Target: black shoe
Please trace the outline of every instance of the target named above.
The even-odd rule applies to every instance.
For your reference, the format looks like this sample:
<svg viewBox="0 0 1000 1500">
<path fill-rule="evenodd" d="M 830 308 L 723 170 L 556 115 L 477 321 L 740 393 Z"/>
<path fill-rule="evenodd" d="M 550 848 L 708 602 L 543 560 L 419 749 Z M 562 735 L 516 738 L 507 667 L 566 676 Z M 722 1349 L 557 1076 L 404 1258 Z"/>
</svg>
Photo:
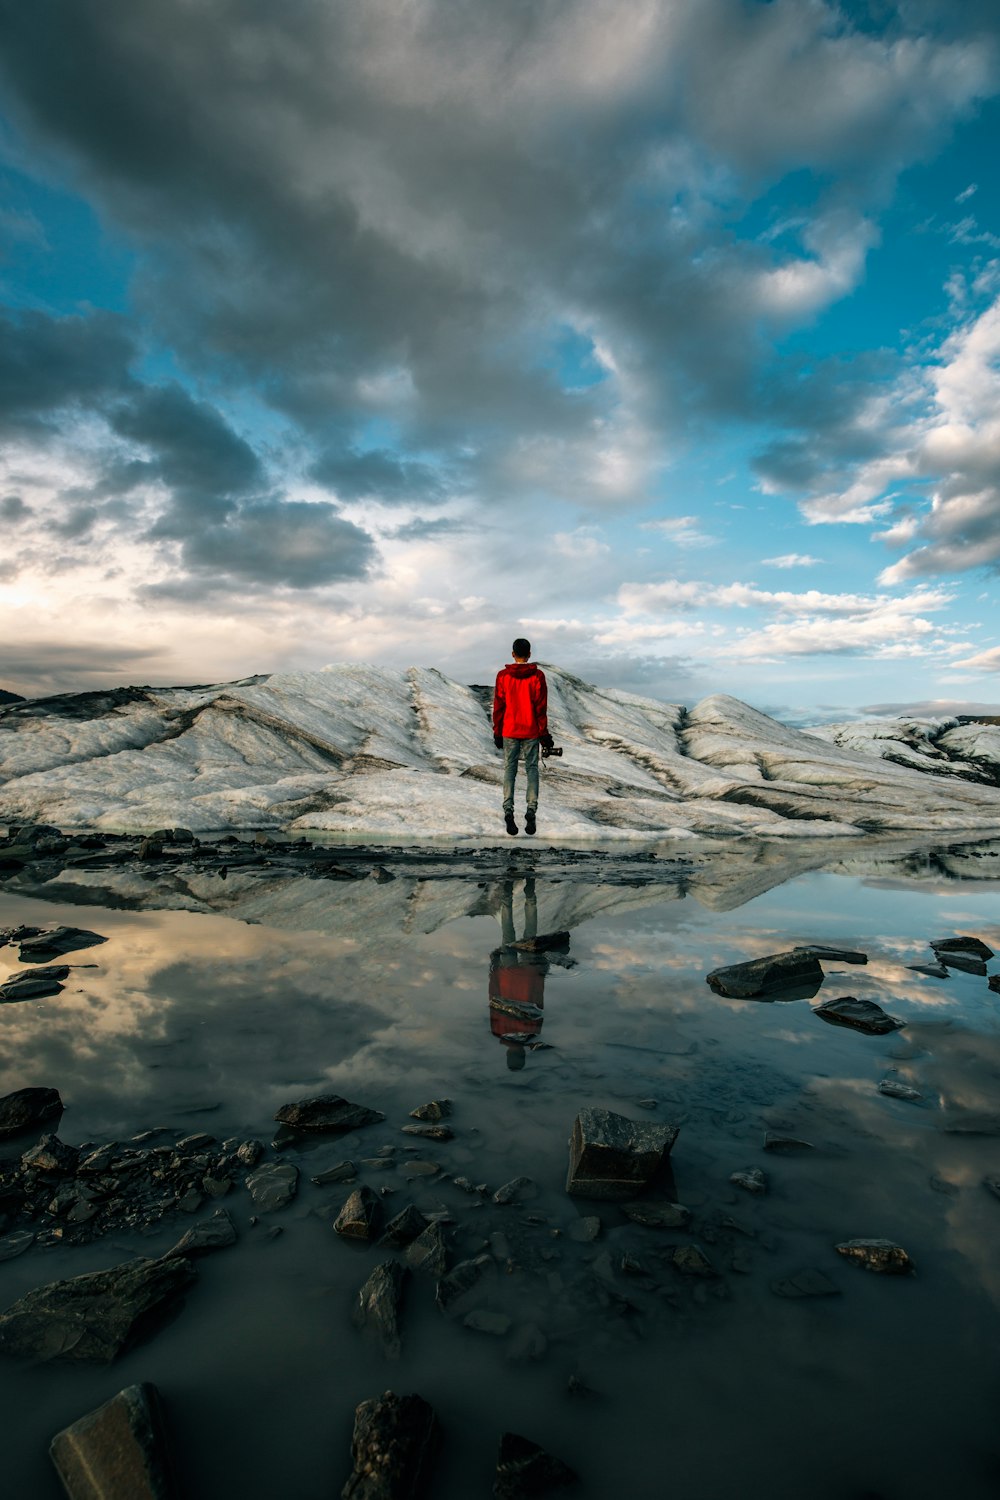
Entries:
<svg viewBox="0 0 1000 1500">
<path fill-rule="evenodd" d="M 513 813 L 506 813 L 505 818 L 506 830 L 509 835 L 517 835 L 519 831 L 516 823 L 514 819 Z"/>
<path fill-rule="evenodd" d="M 536 831 L 536 815 L 533 809 L 526 810 L 525 825 L 525 831 L 526 835 L 534 835 Z"/>
</svg>

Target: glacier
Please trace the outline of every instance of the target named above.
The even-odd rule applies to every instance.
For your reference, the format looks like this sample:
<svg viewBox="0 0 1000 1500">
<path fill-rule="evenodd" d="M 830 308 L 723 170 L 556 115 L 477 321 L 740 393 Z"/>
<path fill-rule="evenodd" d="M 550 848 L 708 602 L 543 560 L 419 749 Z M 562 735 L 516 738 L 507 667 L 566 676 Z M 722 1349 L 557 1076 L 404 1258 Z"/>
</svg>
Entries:
<svg viewBox="0 0 1000 1500">
<path fill-rule="evenodd" d="M 210 686 L 165 688 L 133 687 L 33 699 L 0 706 L 0 820 L 124 832 L 183 826 L 198 834 L 225 829 L 314 834 L 336 840 L 507 842 L 500 811 L 501 757 L 493 746 L 489 712 L 492 689 L 459 684 L 432 668 L 397 669 L 346 663 Z M 589 846 L 621 842 L 743 838 L 822 839 L 868 835 L 988 835 L 1000 831 L 1000 727 L 945 720 L 881 720 L 797 730 L 727 695 L 712 695 L 690 709 L 583 682 L 570 673 L 543 663 L 549 683 L 550 728 L 565 756 L 543 762 L 539 828 L 541 840 Z"/>
</svg>

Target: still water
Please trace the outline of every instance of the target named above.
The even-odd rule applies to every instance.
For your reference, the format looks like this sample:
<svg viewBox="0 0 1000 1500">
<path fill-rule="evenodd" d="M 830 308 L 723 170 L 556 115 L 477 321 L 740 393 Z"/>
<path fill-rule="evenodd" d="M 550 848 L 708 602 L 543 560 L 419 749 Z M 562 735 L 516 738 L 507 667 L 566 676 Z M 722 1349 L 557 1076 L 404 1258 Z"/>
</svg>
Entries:
<svg viewBox="0 0 1000 1500">
<path fill-rule="evenodd" d="M 972 933 L 1000 952 L 999 881 L 809 873 L 725 911 L 683 882 L 603 884 L 600 869 L 552 872 L 513 861 L 507 875 L 340 885 L 306 880 L 241 898 L 239 915 L 167 907 L 205 905 L 166 887 L 131 911 L 111 904 L 113 889 L 88 892 L 89 905 L 0 892 L 0 925 L 88 926 L 109 940 L 64 961 L 80 965 L 59 997 L 0 1006 L 0 1094 L 31 1084 L 58 1087 L 67 1106 L 59 1132 L 69 1142 L 123 1140 L 150 1127 L 272 1140 L 274 1110 L 291 1099 L 331 1091 L 386 1112 L 386 1120 L 344 1139 L 317 1139 L 284 1151 L 302 1170 L 296 1201 L 255 1225 L 242 1187 L 222 1200 L 240 1232 L 237 1245 L 198 1261 L 198 1280 L 178 1317 L 109 1368 L 0 1362 L 5 1494 L 50 1500 L 62 1493 L 45 1454 L 51 1435 L 129 1383 L 152 1380 L 164 1394 L 186 1496 L 315 1500 L 337 1494 L 346 1476 L 354 1405 L 387 1389 L 419 1392 L 435 1407 L 445 1434 L 433 1494 L 443 1500 L 489 1495 L 499 1433 L 512 1429 L 538 1442 L 580 1472 L 580 1496 L 686 1499 L 995 1496 L 1000 1486 L 997 1377 L 1000 1202 L 982 1183 L 1000 1175 L 1000 1000 L 983 978 L 955 971 L 942 981 L 906 967 L 932 960 L 928 940 Z M 374 1158 L 384 1146 L 397 1148 L 388 1170 L 360 1169 L 392 1214 L 408 1204 L 453 1215 L 453 1260 L 489 1249 L 498 1262 L 475 1304 L 511 1318 L 504 1336 L 474 1331 L 434 1308 L 433 1283 L 414 1276 L 404 1305 L 402 1358 L 391 1363 L 351 1325 L 352 1297 L 385 1252 L 343 1244 L 330 1226 L 350 1187 L 313 1187 L 308 1178 L 343 1159 Z M 642 1229 L 611 1206 L 566 1197 L 567 1136 L 583 1105 L 681 1125 L 673 1156 L 677 1199 L 694 1214 L 687 1231 Z M 825 1024 L 806 1001 L 722 1000 L 705 985 L 707 970 L 800 943 L 862 948 L 867 967 L 828 964 L 818 1001 L 850 993 L 878 1000 L 906 1029 L 878 1038 Z M 141 1236 L 123 1231 L 82 1247 L 36 1248 L 0 1266 L 0 1307 L 42 1283 L 168 1249 L 192 1219 Z M 884 1235 L 907 1248 L 915 1277 L 873 1276 L 835 1254 L 836 1241 Z M 503 979 L 505 940 L 533 930 L 570 929 L 568 953 Z M 399 1132 L 414 1107 L 442 1095 L 453 1100 L 453 1142 L 417 1142 Z M 494 1188 L 523 1173 L 538 1186 L 532 1201 L 501 1208 L 458 1189 L 455 1174 Z M 800 1301 L 777 1296 L 772 1286 L 807 1266 L 824 1271 L 841 1295 Z M 490 999 L 514 983 L 540 1014 L 515 1034 Z M 707 1280 L 681 1277 L 666 1256 L 687 1241 L 700 1245 L 719 1274 Z M 785 1157 L 762 1150 L 766 1129 L 811 1141 L 814 1151 Z M 770 1191 L 758 1199 L 729 1184 L 733 1171 L 764 1168 Z M 566 1233 L 581 1213 L 601 1215 L 601 1237 L 581 1244 Z M 917 1104 L 878 1093 L 887 1076 L 920 1090 Z M 447 1176 L 409 1178 L 413 1160 L 437 1161 Z M 18 970 L 16 949 L 0 949 L 0 979 Z M 570 1394 L 571 1375 L 592 1393 Z"/>
</svg>

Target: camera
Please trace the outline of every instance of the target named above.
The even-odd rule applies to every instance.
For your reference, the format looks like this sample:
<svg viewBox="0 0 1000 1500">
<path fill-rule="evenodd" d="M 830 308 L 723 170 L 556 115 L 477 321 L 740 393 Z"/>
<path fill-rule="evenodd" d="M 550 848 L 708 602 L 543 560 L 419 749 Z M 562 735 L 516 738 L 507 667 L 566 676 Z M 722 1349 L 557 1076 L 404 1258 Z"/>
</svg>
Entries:
<svg viewBox="0 0 1000 1500">
<path fill-rule="evenodd" d="M 547 758 L 551 756 L 562 757 L 563 753 L 563 748 L 554 746 L 548 748 L 541 746 L 541 754 L 543 758 Z"/>
</svg>

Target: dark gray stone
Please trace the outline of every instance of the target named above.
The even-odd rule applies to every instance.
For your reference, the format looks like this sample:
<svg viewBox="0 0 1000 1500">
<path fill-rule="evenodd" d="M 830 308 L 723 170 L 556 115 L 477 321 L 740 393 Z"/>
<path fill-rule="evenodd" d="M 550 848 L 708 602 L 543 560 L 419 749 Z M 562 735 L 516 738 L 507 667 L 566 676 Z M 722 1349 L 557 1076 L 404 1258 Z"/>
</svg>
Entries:
<svg viewBox="0 0 1000 1500">
<path fill-rule="evenodd" d="M 174 1500 L 177 1495 L 159 1395 L 154 1385 L 146 1383 L 125 1388 L 110 1400 L 56 1435 L 50 1446 L 50 1456 L 70 1500 Z"/>
<path fill-rule="evenodd" d="M 484 1309 L 474 1309 L 463 1318 L 463 1325 L 471 1330 L 485 1333 L 502 1338 L 511 1329 L 512 1321 L 508 1315 Z"/>
<path fill-rule="evenodd" d="M 298 1168 L 292 1164 L 269 1162 L 262 1165 L 245 1180 L 255 1207 L 262 1213 L 275 1211 L 286 1206 L 296 1195 L 299 1176 Z"/>
<path fill-rule="evenodd" d="M 915 1268 L 907 1252 L 902 1247 L 887 1239 L 874 1238 L 870 1239 L 853 1239 L 834 1246 L 839 1253 L 869 1271 L 884 1274 L 911 1274 Z"/>
<path fill-rule="evenodd" d="M 398 1358 L 401 1352 L 400 1318 L 405 1284 L 410 1272 L 396 1261 L 390 1260 L 377 1265 L 357 1294 L 353 1315 L 356 1326 L 379 1340 L 386 1358 Z"/>
<path fill-rule="evenodd" d="M 30 1231 L 15 1231 L 0 1237 L 0 1262 L 15 1258 L 31 1247 L 35 1240 L 35 1234 Z"/>
<path fill-rule="evenodd" d="M 971 955 L 984 962 L 995 956 L 994 951 L 984 941 L 972 936 L 962 935 L 951 938 L 931 941 L 930 945 L 937 956 L 947 963 L 947 954 Z"/>
<path fill-rule="evenodd" d="M 768 1192 L 768 1181 L 765 1173 L 760 1168 L 736 1171 L 730 1175 L 730 1183 L 754 1195 L 762 1195 Z"/>
<path fill-rule="evenodd" d="M 165 1252 L 163 1259 L 169 1259 L 207 1253 L 236 1244 L 237 1234 L 229 1214 L 223 1209 L 218 1209 L 211 1218 L 197 1223 L 187 1230 L 175 1246 Z"/>
<path fill-rule="evenodd" d="M 407 1247 L 404 1258 L 412 1268 L 440 1279 L 447 1272 L 448 1252 L 447 1234 L 443 1224 L 438 1221 L 428 1225 Z"/>
<path fill-rule="evenodd" d="M 0 986 L 0 1002 L 9 1003 L 52 996 L 62 992 L 64 986 L 62 982 L 69 976 L 69 967 L 64 965 L 54 966 L 28 970 L 14 975 L 10 980 Z"/>
<path fill-rule="evenodd" d="M 578 1243 L 590 1243 L 596 1240 L 601 1232 L 601 1219 L 597 1216 L 583 1216 L 576 1219 L 571 1223 L 567 1232 L 569 1238 Z"/>
<path fill-rule="evenodd" d="M 764 1142 L 764 1150 L 782 1153 L 791 1153 L 816 1149 L 812 1143 L 794 1137 L 786 1136 L 776 1132 L 766 1131 Z"/>
<path fill-rule="evenodd" d="M 774 1294 L 784 1298 L 799 1299 L 840 1295 L 840 1290 L 831 1279 L 818 1269 L 812 1268 L 805 1268 L 786 1277 L 771 1282 L 771 1289 Z"/>
<path fill-rule="evenodd" d="M 454 1137 L 454 1132 L 449 1126 L 440 1124 L 417 1124 L 401 1126 L 401 1132 L 415 1137 L 442 1142 L 451 1141 Z"/>
<path fill-rule="evenodd" d="M 236 1157 L 240 1163 L 252 1168 L 256 1166 L 262 1155 L 264 1148 L 262 1143 L 256 1139 L 250 1139 L 241 1143 L 236 1150 Z"/>
<path fill-rule="evenodd" d="M 69 953 L 104 943 L 108 940 L 103 936 L 87 930 L 61 926 L 21 940 L 18 959 L 22 962 L 45 963 Z"/>
<path fill-rule="evenodd" d="M 436 1291 L 436 1303 L 444 1311 L 449 1311 L 456 1306 L 476 1287 L 483 1277 L 494 1265 L 492 1257 L 485 1253 L 460 1262 L 438 1280 Z"/>
<path fill-rule="evenodd" d="M 605 1109 L 588 1108 L 581 1111 L 574 1124 L 570 1145 L 570 1160 L 566 1191 L 576 1196 L 600 1199 L 630 1199 L 650 1183 L 663 1167 L 679 1132 L 678 1127 L 634 1121 Z"/>
<path fill-rule="evenodd" d="M 538 1190 L 533 1180 L 525 1176 L 518 1176 L 503 1185 L 492 1194 L 492 1201 L 496 1204 L 501 1206 L 532 1199 L 537 1196 Z"/>
<path fill-rule="evenodd" d="M 1000 974 L 995 974 L 990 976 L 988 982 L 988 988 L 994 992 L 1000 992 Z"/>
<path fill-rule="evenodd" d="M 687 1207 L 668 1201 L 641 1200 L 636 1202 L 622 1204 L 622 1212 L 632 1221 L 651 1228 L 683 1228 L 691 1221 L 691 1214 Z"/>
<path fill-rule="evenodd" d="M 743 998 L 778 998 L 783 991 L 795 990 L 795 994 L 785 998 L 811 998 L 819 989 L 823 981 L 823 971 L 815 954 L 809 951 L 793 950 L 770 955 L 713 970 L 706 977 L 706 981 L 714 991 L 726 997 Z"/>
<path fill-rule="evenodd" d="M 853 950 L 816 944 L 807 945 L 798 945 L 793 949 L 794 953 L 812 956 L 822 961 L 829 962 L 842 962 L 854 965 L 866 965 L 869 957 L 863 951 Z"/>
<path fill-rule="evenodd" d="M 382 1211 L 379 1199 L 366 1185 L 362 1185 L 351 1193 L 334 1222 L 334 1230 L 343 1237 L 369 1243 L 377 1237 L 382 1218 Z"/>
<path fill-rule="evenodd" d="M 500 1440 L 493 1494 L 496 1500 L 533 1500 L 574 1483 L 578 1476 L 565 1463 L 549 1454 L 537 1444 L 517 1434 L 505 1432 Z"/>
<path fill-rule="evenodd" d="M 77 1148 L 61 1141 L 56 1134 L 44 1134 L 36 1145 L 24 1153 L 20 1159 L 25 1169 L 38 1171 L 55 1176 L 70 1176 L 76 1173 L 80 1158 L 80 1152 Z"/>
<path fill-rule="evenodd" d="M 846 996 L 824 1002 L 813 1009 L 813 1013 L 828 1022 L 858 1030 L 869 1035 L 884 1035 L 902 1027 L 906 1024 L 890 1016 L 876 1002 L 851 996 Z"/>
<path fill-rule="evenodd" d="M 919 1102 L 923 1097 L 919 1091 L 898 1080 L 890 1078 L 882 1078 L 877 1086 L 879 1092 L 886 1096 L 909 1102 Z"/>
<path fill-rule="evenodd" d="M 439 1430 L 433 1408 L 417 1394 L 398 1396 L 389 1390 L 380 1397 L 361 1402 L 356 1408 L 352 1444 L 353 1470 L 341 1492 L 341 1500 L 419 1500 L 426 1494 L 439 1441 Z"/>
<path fill-rule="evenodd" d="M 696 1245 L 686 1245 L 675 1248 L 671 1256 L 672 1261 L 677 1270 L 684 1275 L 711 1278 L 718 1274 L 711 1262 L 702 1250 Z"/>
<path fill-rule="evenodd" d="M 984 1187 L 995 1197 L 1000 1199 L 1000 1177 L 986 1177 L 983 1182 Z"/>
<path fill-rule="evenodd" d="M 419 1106 L 410 1112 L 410 1117 L 419 1121 L 439 1121 L 450 1116 L 452 1112 L 452 1103 L 451 1099 L 430 1100 L 427 1104 Z"/>
<path fill-rule="evenodd" d="M 412 1205 L 408 1205 L 387 1224 L 379 1243 L 397 1249 L 403 1249 L 422 1234 L 427 1227 L 427 1219 Z"/>
<path fill-rule="evenodd" d="M 0 1316 L 0 1353 L 46 1361 L 54 1359 L 109 1362 L 148 1333 L 196 1278 L 189 1260 L 141 1260 L 42 1286 L 23 1296 Z"/>
<path fill-rule="evenodd" d="M 357 1164 L 352 1161 L 344 1160 L 310 1178 L 314 1185 L 323 1186 L 338 1182 L 350 1182 L 356 1179 L 358 1170 Z"/>
<path fill-rule="evenodd" d="M 940 957 L 941 963 L 949 969 L 953 969 L 980 977 L 986 976 L 987 972 L 986 963 L 974 954 L 948 950 L 941 953 Z"/>
<path fill-rule="evenodd" d="M 305 1132 L 344 1133 L 385 1119 L 384 1113 L 350 1102 L 341 1096 L 327 1095 L 302 1100 L 284 1105 L 277 1111 L 274 1118 L 289 1129 Z"/>
<path fill-rule="evenodd" d="M 0 1097 L 0 1138 L 7 1138 L 32 1129 L 60 1115 L 64 1111 L 61 1097 L 56 1089 L 45 1087 L 26 1087 Z"/>
</svg>

